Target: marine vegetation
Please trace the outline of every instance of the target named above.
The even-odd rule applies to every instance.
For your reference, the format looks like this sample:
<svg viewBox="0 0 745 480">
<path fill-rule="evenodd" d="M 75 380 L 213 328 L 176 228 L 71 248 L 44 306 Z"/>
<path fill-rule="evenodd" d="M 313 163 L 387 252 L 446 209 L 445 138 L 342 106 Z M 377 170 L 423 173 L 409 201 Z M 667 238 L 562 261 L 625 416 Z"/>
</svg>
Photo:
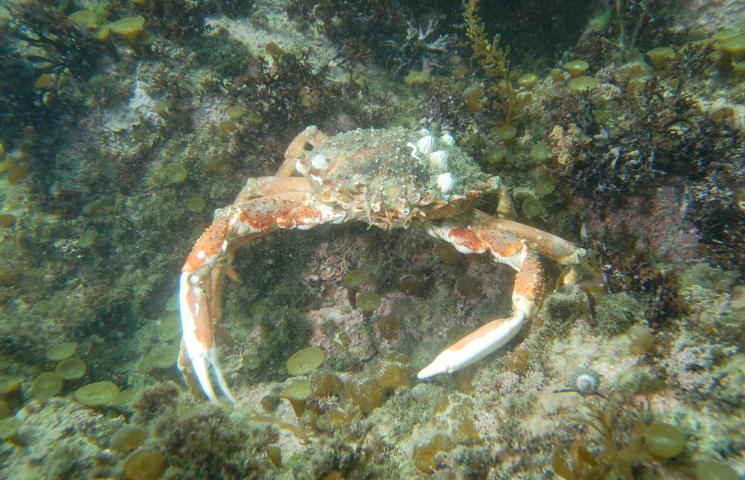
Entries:
<svg viewBox="0 0 745 480">
<path fill-rule="evenodd" d="M 681 455 L 686 448 L 685 435 L 674 426 L 664 423 L 652 423 L 640 410 L 635 413 L 642 418 L 635 419 L 632 431 L 625 439 L 618 427 L 619 419 L 623 406 L 621 401 L 613 397 L 602 406 L 589 400 L 585 406 L 590 412 L 589 418 L 576 420 L 600 437 L 597 448 L 582 438 L 577 438 L 571 445 L 567 461 L 565 448 L 559 444 L 554 451 L 552 465 L 555 473 L 566 480 L 584 480 L 614 478 L 633 480 L 640 472 L 637 466 L 645 465 L 653 469 L 660 468 L 664 461 Z"/>
<path fill-rule="evenodd" d="M 351 478 L 508 478 L 737 480 L 745 473 L 745 352 L 745 5 L 742 1 L 650 0 L 434 0 L 0 0 L 0 478 L 16 479 Z"/>
</svg>

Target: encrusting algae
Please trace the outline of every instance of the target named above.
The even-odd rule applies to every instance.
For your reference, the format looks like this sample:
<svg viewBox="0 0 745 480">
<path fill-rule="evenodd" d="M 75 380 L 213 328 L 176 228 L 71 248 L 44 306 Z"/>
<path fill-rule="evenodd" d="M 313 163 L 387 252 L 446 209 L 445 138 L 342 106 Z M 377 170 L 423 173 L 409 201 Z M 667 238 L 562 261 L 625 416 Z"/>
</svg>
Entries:
<svg viewBox="0 0 745 480">
<path fill-rule="evenodd" d="M 504 2 L 371 0 L 360 10 L 345 0 L 77 1 L 18 1 L 1 3 L 0 9 L 0 122 L 0 475 L 3 479 L 390 478 L 739 479 L 745 474 L 741 431 L 745 430 L 745 328 L 745 9 L 741 2 L 545 2 L 525 0 L 512 10 Z M 520 332 L 500 350 L 450 375 L 418 375 L 444 348 L 493 320 L 525 307 L 518 271 L 537 273 L 542 291 Z M 186 256 L 208 224 L 228 217 L 246 229 L 222 240 L 247 244 L 188 276 L 208 293 L 197 301 L 184 299 L 179 277 Z M 223 381 L 233 396 L 207 403 L 202 385 L 182 382 L 197 357 L 182 347 L 185 302 L 208 314 L 204 356 L 213 386 Z M 545 237 L 520 236 L 515 255 L 499 254 L 506 230 L 465 228 L 487 220 L 505 225 L 516 222 L 565 239 L 588 253 L 575 264 L 520 263 L 546 251 Z M 384 137 L 392 132 L 412 133 L 397 149 L 408 167 L 390 169 Z M 290 146 L 298 134 L 315 125 L 316 137 Z M 491 177 L 489 188 L 468 190 L 469 181 Z M 300 160 L 306 176 L 287 176 Z M 258 239 L 273 220 L 278 231 Z M 451 225 L 452 213 L 466 204 L 465 212 Z M 378 229 L 372 223 L 407 227 Z"/>
</svg>

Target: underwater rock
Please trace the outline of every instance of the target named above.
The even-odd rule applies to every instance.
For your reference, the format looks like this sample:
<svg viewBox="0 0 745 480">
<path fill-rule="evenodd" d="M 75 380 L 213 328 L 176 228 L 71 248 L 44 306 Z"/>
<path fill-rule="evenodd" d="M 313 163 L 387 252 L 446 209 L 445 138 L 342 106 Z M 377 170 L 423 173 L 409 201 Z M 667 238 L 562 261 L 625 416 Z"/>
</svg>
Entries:
<svg viewBox="0 0 745 480">
<path fill-rule="evenodd" d="M 313 327 L 313 331 L 310 344 L 316 345 L 324 351 L 327 357 L 327 365 L 343 370 L 359 364 L 372 357 L 375 351 L 372 339 L 362 313 L 349 307 L 333 306 L 309 312 L 308 318 Z M 345 296 L 346 292 L 340 292 Z"/>
<path fill-rule="evenodd" d="M 586 225 L 589 235 L 594 238 L 601 238 L 605 235 L 623 229 L 631 236 L 644 239 L 646 249 L 677 264 L 699 257 L 700 232 L 685 218 L 682 190 L 672 187 L 661 187 L 647 193 L 647 197 L 633 196 L 626 198 L 627 206 L 606 210 L 588 208 Z"/>
</svg>

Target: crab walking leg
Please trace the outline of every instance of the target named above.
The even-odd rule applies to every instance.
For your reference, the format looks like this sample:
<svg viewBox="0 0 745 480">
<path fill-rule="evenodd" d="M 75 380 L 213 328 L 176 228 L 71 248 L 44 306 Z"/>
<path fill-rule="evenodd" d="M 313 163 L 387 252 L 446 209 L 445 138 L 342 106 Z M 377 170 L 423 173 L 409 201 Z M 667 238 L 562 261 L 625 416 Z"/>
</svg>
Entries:
<svg viewBox="0 0 745 480">
<path fill-rule="evenodd" d="M 179 307 L 183 336 L 182 353 L 179 367 L 190 384 L 189 375 L 192 371 L 200 388 L 211 401 L 218 401 L 211 379 L 215 379 L 220 392 L 230 401 L 234 400 L 219 366 L 213 330 L 213 324 L 219 320 L 221 305 L 220 295 L 222 282 L 230 256 L 238 246 L 279 228 L 288 229 L 292 228 L 309 229 L 318 224 L 343 221 L 346 217 L 328 208 L 315 208 L 308 206 L 309 195 L 302 191 L 292 191 L 284 193 L 241 201 L 218 212 L 212 225 L 206 229 L 193 248 L 182 270 L 179 288 Z"/>
<path fill-rule="evenodd" d="M 430 228 L 430 234 L 450 242 L 460 253 L 491 253 L 495 261 L 509 265 L 517 271 L 512 297 L 512 317 L 505 319 L 496 319 L 482 326 L 443 351 L 428 365 L 418 373 L 418 379 L 424 379 L 445 373 L 449 374 L 461 369 L 485 357 L 506 344 L 513 339 L 532 315 L 543 294 L 543 273 L 537 254 L 522 240 L 515 240 L 511 235 L 492 230 L 482 230 L 478 228 L 461 228 L 445 225 Z"/>
<path fill-rule="evenodd" d="M 531 244 L 535 244 L 537 250 L 539 254 L 557 262 L 561 265 L 576 265 L 582 257 L 586 255 L 586 250 L 578 247 L 570 242 L 550 233 L 507 219 L 494 217 L 476 209 L 474 213 L 475 220 L 471 227 L 483 231 L 497 231 L 510 234 L 516 238 L 524 240 Z"/>
</svg>

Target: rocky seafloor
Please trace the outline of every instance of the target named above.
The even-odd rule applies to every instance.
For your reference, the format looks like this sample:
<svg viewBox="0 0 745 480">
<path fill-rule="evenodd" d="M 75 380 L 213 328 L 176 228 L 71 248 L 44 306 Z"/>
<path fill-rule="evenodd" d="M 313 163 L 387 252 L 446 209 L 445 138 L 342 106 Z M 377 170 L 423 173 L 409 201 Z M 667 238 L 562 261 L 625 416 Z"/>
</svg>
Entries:
<svg viewBox="0 0 745 480">
<path fill-rule="evenodd" d="M 745 476 L 745 36 L 745 12 L 739 2 L 657 1 L 575 2 L 500 1 L 209 0 L 2 1 L 0 9 L 0 477 L 15 479 L 409 478 L 736 479 Z M 546 230 L 586 248 L 589 254 L 574 271 L 545 260 L 546 292 L 541 308 L 523 332 L 505 348 L 455 375 L 420 382 L 415 374 L 446 346 L 488 320 L 509 315 L 514 272 L 479 255 L 462 255 L 417 225 L 387 232 L 358 223 L 277 232 L 238 250 L 233 266 L 240 281 L 225 280 L 223 318 L 216 333 L 222 368 L 237 403 L 212 404 L 186 387 L 176 366 L 180 337 L 176 292 L 184 259 L 217 208 L 230 204 L 248 178 L 274 174 L 290 141 L 309 124 L 333 134 L 357 128 L 434 128 L 449 132 L 486 173 L 501 176 L 510 189 L 479 201 L 478 208 Z"/>
</svg>

